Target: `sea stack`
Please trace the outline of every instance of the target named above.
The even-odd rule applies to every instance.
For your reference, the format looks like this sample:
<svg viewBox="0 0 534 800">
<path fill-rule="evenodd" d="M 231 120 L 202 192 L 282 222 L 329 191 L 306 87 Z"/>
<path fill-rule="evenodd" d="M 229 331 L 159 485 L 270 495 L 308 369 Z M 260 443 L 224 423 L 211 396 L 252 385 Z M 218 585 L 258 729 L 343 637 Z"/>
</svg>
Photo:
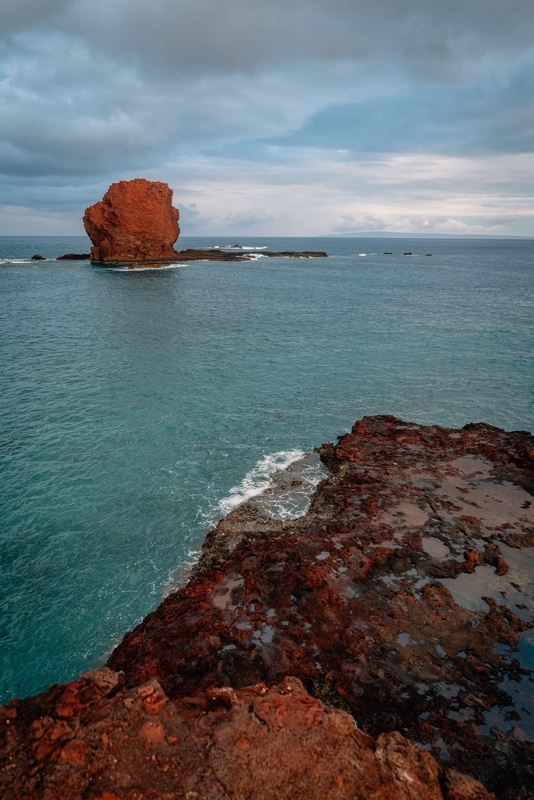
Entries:
<svg viewBox="0 0 534 800">
<path fill-rule="evenodd" d="M 235 244 L 235 252 L 226 252 L 219 249 L 199 250 L 189 248 L 179 252 L 172 247 L 180 234 L 178 209 L 172 206 L 172 191 L 166 183 L 137 179 L 112 184 L 102 200 L 86 209 L 83 219 L 85 229 L 92 242 L 90 260 L 94 263 L 117 264 L 127 264 L 133 269 L 147 265 L 159 267 L 177 260 L 181 262 L 198 261 L 213 261 L 224 262 L 253 260 L 251 254 L 244 252 L 247 248 Z M 270 252 L 262 250 L 261 256 L 284 258 L 303 258 L 326 257 L 326 252 Z M 62 259 L 85 259 L 85 255 L 66 254 Z"/>
<path fill-rule="evenodd" d="M 137 178 L 133 180 L 113 183 L 100 201 L 86 209 L 83 219 L 85 229 L 92 242 L 90 258 L 92 262 L 116 264 L 132 262 L 141 263 L 168 262 L 176 259 L 177 254 L 173 247 L 180 233 L 178 209 L 172 206 L 172 191 L 166 183 Z"/>
</svg>

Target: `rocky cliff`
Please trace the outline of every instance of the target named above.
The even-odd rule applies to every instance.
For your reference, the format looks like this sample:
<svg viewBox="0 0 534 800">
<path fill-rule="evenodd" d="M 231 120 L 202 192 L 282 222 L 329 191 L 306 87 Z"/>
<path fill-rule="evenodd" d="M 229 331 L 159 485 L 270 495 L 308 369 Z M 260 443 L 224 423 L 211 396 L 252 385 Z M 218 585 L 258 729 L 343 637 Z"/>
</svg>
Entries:
<svg viewBox="0 0 534 800">
<path fill-rule="evenodd" d="M 294 521 L 275 521 L 265 511 L 265 497 L 236 509 L 208 535 L 200 560 L 186 586 L 165 599 L 115 650 L 104 669 L 0 710 L 2 797 L 91 798 L 129 800 L 160 798 L 380 798 L 474 800 L 490 797 L 479 781 L 503 800 L 526 800 L 534 795 L 533 681 L 522 654 L 534 622 L 534 438 L 526 432 L 509 433 L 481 423 L 458 430 L 413 424 L 385 416 L 362 419 L 336 444 L 324 445 L 319 452 L 334 474 L 320 484 L 307 514 Z"/>
</svg>

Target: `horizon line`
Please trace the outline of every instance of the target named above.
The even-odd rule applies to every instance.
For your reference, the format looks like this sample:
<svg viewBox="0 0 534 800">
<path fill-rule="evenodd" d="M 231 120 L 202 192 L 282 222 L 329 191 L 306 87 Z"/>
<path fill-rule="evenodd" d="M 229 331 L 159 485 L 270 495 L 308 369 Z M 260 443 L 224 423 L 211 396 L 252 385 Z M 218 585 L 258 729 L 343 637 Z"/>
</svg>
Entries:
<svg viewBox="0 0 534 800">
<path fill-rule="evenodd" d="M 387 238 L 438 239 L 444 238 L 451 239 L 469 239 L 486 240 L 491 239 L 510 240 L 534 240 L 534 235 L 494 234 L 426 233 L 401 232 L 397 231 L 357 231 L 349 233 L 327 233 L 316 235 L 271 235 L 239 233 L 211 233 L 207 234 L 195 233 L 188 234 L 181 232 L 179 238 L 229 238 L 280 239 L 313 239 L 336 238 L 373 238 L 378 239 Z M 86 233 L 78 234 L 0 234 L 0 238 L 86 238 L 90 241 Z"/>
</svg>

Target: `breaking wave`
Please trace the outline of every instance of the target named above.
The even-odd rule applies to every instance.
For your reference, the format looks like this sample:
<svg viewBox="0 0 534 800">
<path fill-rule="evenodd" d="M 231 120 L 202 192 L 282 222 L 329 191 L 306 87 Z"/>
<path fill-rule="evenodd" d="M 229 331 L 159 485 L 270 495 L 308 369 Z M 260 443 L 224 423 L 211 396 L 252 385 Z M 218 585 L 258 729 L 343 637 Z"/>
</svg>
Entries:
<svg viewBox="0 0 534 800">
<path fill-rule="evenodd" d="M 262 493 L 272 485 L 272 476 L 277 472 L 285 469 L 294 462 L 302 458 L 305 454 L 303 450 L 296 449 L 288 451 L 281 451 L 263 456 L 252 470 L 246 474 L 241 483 L 230 489 L 230 494 L 218 503 L 218 509 L 225 516 L 240 504 Z"/>
</svg>

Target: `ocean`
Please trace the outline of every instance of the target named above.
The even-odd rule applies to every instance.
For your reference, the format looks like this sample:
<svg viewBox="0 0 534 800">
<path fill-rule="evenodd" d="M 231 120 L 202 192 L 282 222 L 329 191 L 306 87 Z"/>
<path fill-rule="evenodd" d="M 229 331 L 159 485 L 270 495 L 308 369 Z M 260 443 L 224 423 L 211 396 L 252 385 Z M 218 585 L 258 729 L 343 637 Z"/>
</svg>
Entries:
<svg viewBox="0 0 534 800">
<path fill-rule="evenodd" d="M 192 263 L 156 270 L 131 271 L 90 265 L 89 261 L 29 261 L 36 251 L 50 259 L 67 252 L 89 252 L 86 237 L 0 237 L 0 342 L 1 356 L 0 457 L 1 484 L 0 505 L 0 703 L 14 696 L 28 696 L 100 664 L 123 635 L 159 604 L 163 596 L 184 581 L 208 529 L 237 503 L 268 485 L 274 472 L 349 429 L 363 415 L 387 413 L 421 423 L 460 426 L 481 420 L 509 430 L 533 430 L 534 324 L 534 240 L 277 238 L 179 238 L 180 248 L 238 243 L 275 250 L 327 250 L 328 259 L 259 259 L 243 263 Z M 301 513 L 306 504 L 293 497 L 292 505 L 274 510 L 280 517 Z M 303 461 L 311 486 L 324 474 L 314 460 Z"/>
</svg>

